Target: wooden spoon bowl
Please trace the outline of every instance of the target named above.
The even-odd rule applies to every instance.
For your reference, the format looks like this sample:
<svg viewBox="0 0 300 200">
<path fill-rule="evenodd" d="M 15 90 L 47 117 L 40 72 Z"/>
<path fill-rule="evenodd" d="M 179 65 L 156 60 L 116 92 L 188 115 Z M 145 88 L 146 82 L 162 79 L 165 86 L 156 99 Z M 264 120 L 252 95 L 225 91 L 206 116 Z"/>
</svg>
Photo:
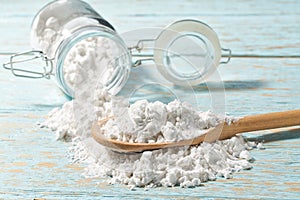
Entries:
<svg viewBox="0 0 300 200">
<path fill-rule="evenodd" d="M 241 118 L 234 122 L 229 125 L 224 122 L 213 128 L 207 130 L 207 132 L 197 137 L 190 139 L 173 142 L 153 143 L 137 143 L 125 142 L 117 140 L 106 138 L 102 133 L 101 128 L 110 118 L 108 118 L 95 122 L 92 127 L 92 137 L 100 144 L 115 151 L 122 152 L 140 152 L 148 150 L 152 150 L 164 148 L 175 147 L 190 145 L 197 145 L 203 142 L 213 142 L 217 140 L 222 140 L 230 138 L 235 135 L 239 133 L 250 132 L 254 131 L 271 129 L 285 127 L 300 125 L 300 110 L 293 110 L 291 111 L 278 112 L 256 115 L 248 116 Z"/>
</svg>

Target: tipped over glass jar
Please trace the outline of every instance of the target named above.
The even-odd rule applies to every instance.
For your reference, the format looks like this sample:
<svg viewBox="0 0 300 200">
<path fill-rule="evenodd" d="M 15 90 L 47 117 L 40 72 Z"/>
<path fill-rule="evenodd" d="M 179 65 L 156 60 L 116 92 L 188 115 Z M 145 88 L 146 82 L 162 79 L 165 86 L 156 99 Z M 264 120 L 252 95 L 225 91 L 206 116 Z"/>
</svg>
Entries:
<svg viewBox="0 0 300 200">
<path fill-rule="evenodd" d="M 149 60 L 149 55 L 146 57 L 140 54 L 143 50 L 143 43 L 147 41 L 142 39 L 133 47 L 127 47 L 124 41 L 109 22 L 104 19 L 87 3 L 79 0 L 58 0 L 50 3 L 43 7 L 35 16 L 31 28 L 31 44 L 34 50 L 27 52 L 12 55 L 9 62 L 4 64 L 4 68 L 9 69 L 16 76 L 32 78 L 50 78 L 52 75 L 56 77 L 57 83 L 64 93 L 71 97 L 74 97 L 74 88 L 87 80 L 96 79 L 97 84 L 101 84 L 113 95 L 118 93 L 123 87 L 128 79 L 130 73 L 131 67 L 140 65 L 145 60 Z M 231 53 L 230 49 L 222 49 L 216 33 L 206 24 L 196 20 L 186 19 L 173 23 L 162 30 L 154 40 L 153 52 L 150 56 L 150 60 L 154 61 L 159 72 L 169 81 L 177 85 L 196 85 L 202 82 L 214 72 L 220 63 L 225 63 L 229 62 Z M 27 69 L 24 64 L 18 67 L 20 63 L 36 60 L 37 59 L 42 59 L 43 66 L 36 67 L 30 66 Z M 222 50 L 229 52 L 226 61 L 221 62 Z M 139 53 L 138 57 L 133 63 L 133 58 L 137 56 L 134 51 Z"/>
</svg>

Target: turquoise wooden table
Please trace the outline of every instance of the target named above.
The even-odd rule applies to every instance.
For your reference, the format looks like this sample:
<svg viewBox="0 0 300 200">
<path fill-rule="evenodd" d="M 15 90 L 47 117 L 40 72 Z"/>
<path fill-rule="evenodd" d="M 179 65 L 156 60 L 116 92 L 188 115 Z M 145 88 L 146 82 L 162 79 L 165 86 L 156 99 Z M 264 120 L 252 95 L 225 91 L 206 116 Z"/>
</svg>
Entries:
<svg viewBox="0 0 300 200">
<path fill-rule="evenodd" d="M 251 170 L 235 173 L 233 179 L 218 179 L 217 181 L 205 183 L 203 187 L 191 188 L 154 188 L 147 191 L 141 188 L 133 191 L 122 185 L 108 185 L 106 179 L 87 179 L 82 176 L 84 165 L 72 164 L 66 156 L 70 143 L 55 140 L 52 132 L 38 127 L 35 122 L 42 121 L 50 110 L 61 105 L 68 100 L 51 80 L 32 80 L 13 77 L 10 72 L 0 69 L 0 199 L 106 199 L 182 199 L 186 198 L 195 199 L 201 198 L 218 199 L 226 198 L 253 199 L 300 199 L 300 129 L 296 127 L 248 134 L 247 137 L 265 141 L 265 150 L 252 150 L 251 153 L 256 159 Z M 229 64 L 220 66 L 219 73 L 224 82 L 226 113 L 237 116 L 295 109 L 300 109 L 300 90 L 299 86 L 300 60 L 300 1 L 295 0 L 271 1 L 259 0 L 243 1 L 239 0 L 221 1 L 142 1 L 132 0 L 128 1 L 88 0 L 90 4 L 118 29 L 120 33 L 143 27 L 162 27 L 176 20 L 187 18 L 197 19 L 206 22 L 216 31 L 223 47 L 229 47 L 237 57 L 233 57 Z M 29 39 L 30 23 L 37 12 L 47 1 L 18 0 L 14 1 L 0 1 L 0 63 L 7 62 L 8 53 L 30 50 Z M 202 99 L 201 104 L 204 110 L 210 101 L 210 95 L 205 85 L 200 85 L 196 91 L 197 98 Z M 134 73 L 140 73 L 137 69 Z"/>
</svg>

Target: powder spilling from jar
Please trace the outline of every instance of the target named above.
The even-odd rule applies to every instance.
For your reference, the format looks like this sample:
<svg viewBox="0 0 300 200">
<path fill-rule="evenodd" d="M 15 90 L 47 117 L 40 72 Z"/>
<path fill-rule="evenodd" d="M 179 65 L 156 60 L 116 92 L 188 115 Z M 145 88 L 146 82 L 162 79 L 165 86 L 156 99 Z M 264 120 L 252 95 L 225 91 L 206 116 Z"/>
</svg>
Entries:
<svg viewBox="0 0 300 200">
<path fill-rule="evenodd" d="M 117 153 L 98 144 L 91 136 L 91 127 L 93 122 L 111 116 L 115 116 L 103 128 L 106 137 L 131 142 L 146 142 L 151 143 L 155 142 L 174 141 L 191 138 L 200 135 L 207 129 L 215 126 L 223 120 L 229 123 L 234 119 L 217 115 L 211 112 L 199 112 L 187 103 L 176 100 L 167 104 L 158 101 L 152 102 L 141 100 L 129 105 L 127 101 L 121 97 L 111 96 L 106 89 L 99 87 L 90 87 L 97 85 L 98 81 L 93 75 L 95 71 L 91 68 L 85 68 L 85 74 L 91 74 L 90 76 L 82 77 L 81 81 L 69 78 L 75 88 L 80 88 L 75 99 L 64 104 L 61 108 L 57 108 L 50 112 L 46 121 L 40 124 L 41 127 L 47 127 L 56 132 L 57 138 L 72 140 L 72 146 L 69 152 L 73 162 L 88 163 L 84 175 L 88 177 L 107 177 L 110 183 L 126 184 L 132 187 L 144 187 L 169 186 L 192 187 L 199 186 L 205 181 L 215 180 L 219 177 L 231 178 L 234 172 L 251 168 L 252 157 L 249 153 L 249 150 L 256 147 L 255 143 L 245 141 L 243 137 L 238 136 L 225 140 L 212 143 L 205 143 L 195 146 L 171 148 L 132 154 Z M 95 63 L 99 66 L 106 66 L 111 59 L 109 56 L 111 49 L 103 46 L 102 53 L 97 55 L 82 49 L 87 49 L 91 42 L 86 40 L 74 47 L 74 51 L 70 53 L 69 63 L 73 62 L 73 66 Z M 69 70 L 65 71 L 65 77 L 72 77 L 80 67 L 73 71 Z"/>
<path fill-rule="evenodd" d="M 65 60 L 63 69 L 64 79 L 70 88 L 74 89 L 78 86 L 82 85 L 84 81 L 93 79 L 93 77 L 101 75 L 101 82 L 105 83 L 109 82 L 110 77 L 112 77 L 115 67 L 112 62 L 117 56 L 119 56 L 118 48 L 115 43 L 111 40 L 107 38 L 101 37 L 91 37 L 77 43 L 75 47 L 70 50 Z M 97 67 L 96 63 L 101 63 L 101 66 L 106 66 L 104 67 Z"/>
<path fill-rule="evenodd" d="M 69 153 L 72 158 L 73 162 L 87 163 L 87 166 L 83 174 L 88 178 L 106 177 L 111 184 L 125 184 L 131 187 L 147 187 L 168 186 L 193 187 L 202 185 L 203 182 L 215 180 L 219 177 L 232 178 L 234 172 L 252 168 L 251 163 L 253 159 L 248 151 L 257 146 L 252 142 L 246 142 L 242 136 L 238 136 L 225 140 L 212 143 L 203 143 L 197 146 L 171 148 L 132 154 L 125 154 L 112 151 L 98 144 L 90 135 L 90 129 L 92 121 L 101 118 L 111 116 L 115 108 L 111 96 L 104 90 L 98 89 L 94 99 L 95 112 L 91 118 L 85 118 L 79 124 L 76 120 L 74 114 L 74 109 L 77 99 L 65 103 L 61 109 L 57 108 L 50 112 L 48 118 L 42 125 L 48 127 L 57 132 L 58 138 L 72 138 L 72 146 Z M 134 104 L 127 108 L 131 109 L 136 108 L 143 108 L 144 104 L 150 105 L 155 104 L 159 104 L 165 107 L 175 104 L 180 109 L 187 105 L 176 100 L 166 105 L 159 102 L 150 103 L 143 100 Z M 207 120 L 201 119 L 209 126 L 216 125 L 220 118 L 210 112 L 206 112 L 201 116 L 206 116 Z M 173 135 L 171 134 L 166 137 L 162 137 L 156 142 L 174 140 L 184 136 Z M 137 141 L 141 139 L 145 141 L 145 135 L 135 135 Z M 123 138 L 122 132 L 115 131 L 113 134 L 118 137 Z M 146 112 L 139 112 L 138 116 L 143 116 Z M 188 110 L 192 113 L 198 113 L 194 110 Z M 149 124 L 152 124 L 150 119 L 145 125 Z M 124 106 L 120 106 L 120 108 L 124 109 Z M 154 138 L 150 137 L 149 141 Z M 125 105 L 121 103 L 119 105 Z"/>
<path fill-rule="evenodd" d="M 93 121 L 78 123 L 74 119 L 73 107 L 76 100 L 65 103 L 62 109 L 57 109 L 50 113 L 48 119 L 42 124 L 58 132 L 58 136 L 63 136 L 73 137 L 72 146 L 70 150 L 70 154 L 74 162 L 82 162 L 88 165 L 83 174 L 87 177 L 107 177 L 112 184 L 118 183 L 125 184 L 135 187 L 177 186 L 188 187 L 200 186 L 203 182 L 215 180 L 219 177 L 231 178 L 234 172 L 252 168 L 250 161 L 254 160 L 248 151 L 257 145 L 252 142 L 246 142 L 243 137 L 239 136 L 233 137 L 229 139 L 212 143 L 203 143 L 197 146 L 171 148 L 132 154 L 125 154 L 112 151 L 102 146 L 90 137 L 90 127 L 84 124 L 91 124 Z M 112 114 L 112 101 L 104 101 L 111 98 L 108 93 L 98 90 L 99 93 L 96 99 L 100 102 L 102 106 L 97 105 L 98 111 L 101 107 L 101 115 L 95 113 L 94 119 L 106 117 Z M 219 118 L 212 113 L 209 112 L 202 116 L 208 116 L 206 122 L 217 122 Z M 145 101 L 140 101 L 130 106 L 129 109 L 145 103 Z M 186 105 L 176 100 L 170 103 L 179 106 Z M 145 140 L 145 135 L 136 135 L 137 140 L 141 139 Z M 167 141 L 173 137 L 169 135 L 168 137 L 159 139 L 161 141 Z M 122 133 L 117 131 L 113 135 L 120 133 L 119 137 L 123 138 Z M 146 113 L 140 112 L 140 117 Z M 86 134 L 78 132 L 85 130 Z M 159 101 L 155 104 L 161 104 Z M 150 120 L 147 124 L 151 124 Z"/>
<path fill-rule="evenodd" d="M 113 94 L 117 94 L 126 82 L 129 75 L 131 64 L 131 56 L 125 43 L 112 26 L 104 19 L 88 4 L 82 1 L 54 1 L 46 5 L 34 18 L 31 29 L 31 45 L 36 52 L 40 52 L 40 57 L 46 62 L 45 64 L 49 69 L 44 77 L 54 76 L 60 88 L 69 96 L 73 98 L 75 94 L 73 93 L 87 80 L 96 80 L 109 90 Z"/>
</svg>

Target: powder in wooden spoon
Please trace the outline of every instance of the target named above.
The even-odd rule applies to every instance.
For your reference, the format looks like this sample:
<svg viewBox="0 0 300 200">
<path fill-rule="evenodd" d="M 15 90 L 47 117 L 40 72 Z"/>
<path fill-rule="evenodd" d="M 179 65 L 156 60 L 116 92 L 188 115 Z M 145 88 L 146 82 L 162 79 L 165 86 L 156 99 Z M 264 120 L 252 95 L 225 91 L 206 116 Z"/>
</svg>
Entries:
<svg viewBox="0 0 300 200">
<path fill-rule="evenodd" d="M 214 114 L 211 111 L 203 112 L 195 110 L 191 105 L 186 102 L 182 102 L 175 100 L 166 105 L 159 101 L 153 102 L 149 102 L 146 100 L 141 100 L 123 109 L 123 115 L 121 116 L 110 119 L 102 128 L 103 133 L 106 137 L 126 142 L 141 143 L 148 143 L 171 142 L 194 138 L 206 132 L 209 128 L 214 127 L 224 120 L 225 120 L 229 123 L 235 118 L 229 117 L 224 118 L 223 116 Z"/>
<path fill-rule="evenodd" d="M 224 117 L 216 115 L 210 112 L 199 112 L 186 103 L 175 100 L 167 105 L 157 101 L 152 103 L 142 100 L 129 106 L 120 98 L 112 97 L 107 91 L 100 88 L 95 90 L 88 87 L 98 82 L 93 79 L 94 69 L 87 68 L 82 79 L 73 79 L 72 72 L 77 73 L 78 69 L 72 71 L 69 67 L 65 72 L 65 77 L 73 88 L 81 88 L 82 80 L 87 80 L 91 81 L 84 90 L 80 90 L 78 96 L 72 101 L 66 102 L 63 106 L 50 112 L 48 118 L 41 126 L 49 128 L 57 133 L 57 139 L 64 139 L 68 138 L 72 140 L 72 146 L 70 154 L 74 162 L 87 162 L 88 166 L 84 174 L 88 177 L 108 177 L 111 183 L 118 183 L 141 187 L 172 186 L 191 187 L 198 186 L 202 183 L 220 177 L 231 178 L 233 173 L 242 169 L 250 169 L 252 158 L 247 150 L 256 147 L 254 143 L 245 142 L 242 137 L 234 137 L 230 139 L 209 144 L 204 143 L 199 146 L 171 148 L 132 154 L 121 154 L 105 148 L 93 140 L 91 136 L 91 126 L 94 121 L 113 115 L 114 119 L 110 120 L 104 127 L 104 134 L 108 137 L 124 141 L 137 142 L 151 142 L 174 141 L 194 137 L 202 133 L 206 129 L 217 125 Z M 82 56 L 80 63 L 92 62 L 93 56 Z M 99 65 L 105 64 L 105 58 L 110 58 L 105 56 L 99 59 Z M 80 55 L 74 54 L 74 58 Z M 224 118 L 230 122 L 230 118 Z M 78 49 L 77 53 L 80 54 L 80 49 Z"/>
<path fill-rule="evenodd" d="M 249 153 L 249 150 L 257 146 L 252 142 L 246 142 L 241 136 L 233 137 L 231 139 L 220 141 L 213 143 L 203 143 L 197 146 L 171 148 L 132 154 L 117 153 L 98 144 L 88 133 L 90 133 L 90 119 L 82 117 L 82 123 L 77 123 L 74 117 L 74 109 L 77 99 L 68 102 L 60 109 L 56 109 L 51 112 L 49 117 L 43 125 L 68 135 L 73 138 L 72 146 L 69 153 L 74 162 L 88 163 L 84 173 L 85 177 L 106 177 L 113 184 L 125 184 L 131 187 L 145 187 L 170 186 L 191 187 L 200 186 L 204 182 L 217 179 L 219 177 L 232 178 L 233 173 L 245 169 L 250 169 L 253 158 Z M 150 118 L 160 119 L 164 118 L 166 120 L 161 125 L 169 126 L 170 122 L 173 126 L 185 127 L 187 131 L 189 126 L 206 128 L 214 125 L 221 119 L 209 112 L 200 112 L 193 109 L 185 103 L 175 101 L 165 105 L 160 102 L 150 103 L 146 101 L 139 101 L 129 107 L 129 113 L 135 113 L 133 120 L 136 124 L 136 128 L 143 128 L 142 131 L 148 131 L 147 126 Z M 114 98 L 100 88 L 94 98 L 95 114 L 95 118 L 101 119 L 101 118 L 112 114 L 116 106 L 111 100 Z M 192 116 L 195 121 L 196 116 L 206 116 L 198 125 L 187 122 Z M 160 136 L 165 140 L 173 139 L 172 134 Z M 165 111 L 160 110 L 156 112 L 156 106 L 159 108 L 164 107 Z M 187 116 L 183 120 L 177 119 L 178 116 Z M 185 111 L 178 111 L 177 107 L 183 107 Z M 75 114 L 85 116 L 83 112 Z M 176 136 L 176 140 L 181 137 L 185 136 Z M 152 112 L 149 111 L 145 112 L 150 107 Z M 119 103 L 124 108 L 125 104 Z M 155 139 L 155 134 L 150 137 Z M 159 128 L 155 127 L 153 129 L 157 130 Z M 137 133 L 136 138 L 140 137 Z"/>
</svg>

